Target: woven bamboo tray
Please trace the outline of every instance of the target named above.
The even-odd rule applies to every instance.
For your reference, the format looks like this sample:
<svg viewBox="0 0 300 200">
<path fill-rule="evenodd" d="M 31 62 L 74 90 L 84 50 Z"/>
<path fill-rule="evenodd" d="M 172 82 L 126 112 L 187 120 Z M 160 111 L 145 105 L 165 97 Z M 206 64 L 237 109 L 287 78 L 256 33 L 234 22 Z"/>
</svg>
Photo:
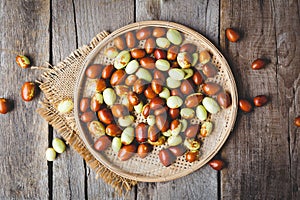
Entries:
<svg viewBox="0 0 300 200">
<path fill-rule="evenodd" d="M 75 117 L 77 126 L 80 132 L 80 137 L 82 138 L 90 152 L 105 166 L 119 175 L 134 180 L 145 182 L 160 182 L 167 181 L 179 178 L 191 173 L 198 169 L 204 165 L 215 156 L 225 142 L 230 133 L 233 128 L 236 119 L 237 111 L 237 91 L 235 81 L 227 61 L 214 45 L 210 41 L 200 34 L 182 25 L 176 23 L 163 21 L 145 21 L 131 24 L 123 27 L 115 31 L 106 37 L 90 54 L 85 61 L 75 86 L 74 100 L 75 106 Z M 213 78 L 209 78 L 205 81 L 210 81 L 215 82 L 221 85 L 223 89 L 231 94 L 232 101 L 232 105 L 226 109 L 222 109 L 219 113 L 212 115 L 209 120 L 214 124 L 213 132 L 205 139 L 200 149 L 200 157 L 198 161 L 191 163 L 185 161 L 185 156 L 178 157 L 175 163 L 168 167 L 164 167 L 160 162 L 158 156 L 158 152 L 167 145 L 164 145 L 155 147 L 151 154 L 142 159 L 135 155 L 130 159 L 126 161 L 121 161 L 117 158 L 117 154 L 110 148 L 103 152 L 97 152 L 93 147 L 94 141 L 87 129 L 85 124 L 80 121 L 79 105 L 80 99 L 84 96 L 91 96 L 94 87 L 92 82 L 85 78 L 85 71 L 88 66 L 93 63 L 112 64 L 114 60 L 107 58 L 104 54 L 104 50 L 108 47 L 113 46 L 113 39 L 129 31 L 134 31 L 147 26 L 156 27 L 162 27 L 176 29 L 182 33 L 184 37 L 184 43 L 194 43 L 197 47 L 197 52 L 206 49 L 212 54 L 212 62 L 218 67 L 218 75 Z M 146 120 L 137 114 L 136 124 Z M 190 121 L 193 124 L 202 123 L 196 117 Z M 143 47 L 145 41 L 140 41 L 139 46 Z M 201 70 L 201 64 L 198 64 L 194 67 Z"/>
</svg>

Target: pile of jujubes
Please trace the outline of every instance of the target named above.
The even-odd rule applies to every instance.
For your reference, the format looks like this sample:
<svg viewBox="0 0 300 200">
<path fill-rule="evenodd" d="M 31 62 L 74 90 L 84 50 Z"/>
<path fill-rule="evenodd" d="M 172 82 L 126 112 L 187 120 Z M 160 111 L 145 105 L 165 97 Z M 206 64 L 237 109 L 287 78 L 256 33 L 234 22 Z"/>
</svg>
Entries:
<svg viewBox="0 0 300 200">
<path fill-rule="evenodd" d="M 218 68 L 213 64 L 211 54 L 208 50 L 203 49 L 199 51 L 197 46 L 184 40 L 183 35 L 177 30 L 158 27 L 147 27 L 134 31 L 130 31 L 114 39 L 114 45 L 104 49 L 105 56 L 113 60 L 111 65 L 93 64 L 88 66 L 85 72 L 86 79 L 93 83 L 93 95 L 82 97 L 80 102 L 81 120 L 95 139 L 94 148 L 100 152 L 110 147 L 118 154 L 118 158 L 123 161 L 130 159 L 136 152 L 139 157 L 144 158 L 153 150 L 153 146 L 166 145 L 158 154 L 161 163 L 165 166 L 169 166 L 174 163 L 177 157 L 184 155 L 188 162 L 193 162 L 199 159 L 199 151 L 203 138 L 207 137 L 213 130 L 213 124 L 209 119 L 209 115 L 218 113 L 222 109 L 231 106 L 231 95 L 218 84 L 205 79 L 215 77 L 218 73 Z M 192 119 L 198 118 L 202 123 L 193 124 Z M 144 45 L 141 49 L 141 41 Z"/>
</svg>

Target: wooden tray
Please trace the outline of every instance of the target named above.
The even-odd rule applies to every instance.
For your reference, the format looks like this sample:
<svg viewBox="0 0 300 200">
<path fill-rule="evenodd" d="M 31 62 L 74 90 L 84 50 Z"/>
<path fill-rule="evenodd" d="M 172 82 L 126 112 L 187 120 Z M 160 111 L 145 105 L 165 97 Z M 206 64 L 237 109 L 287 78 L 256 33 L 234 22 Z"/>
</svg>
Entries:
<svg viewBox="0 0 300 200">
<path fill-rule="evenodd" d="M 90 54 L 85 61 L 75 86 L 74 100 L 75 104 L 75 119 L 82 138 L 90 152 L 104 165 L 111 170 L 120 175 L 127 178 L 139 181 L 148 182 L 158 182 L 167 181 L 179 178 L 191 173 L 204 165 L 215 156 L 225 142 L 233 127 L 236 119 L 237 111 L 237 99 L 238 99 L 236 86 L 233 75 L 227 62 L 223 56 L 213 44 L 202 35 L 182 25 L 176 23 L 163 21 L 145 21 L 131 24 L 123 27 L 113 32 L 101 42 Z M 110 148 L 103 152 L 97 152 L 93 147 L 94 140 L 88 131 L 85 124 L 80 121 L 79 107 L 79 103 L 82 96 L 90 96 L 91 92 L 89 88 L 92 88 L 91 84 L 85 77 L 85 71 L 88 66 L 93 63 L 112 64 L 114 60 L 105 57 L 104 50 L 108 47 L 113 45 L 113 39 L 129 31 L 134 31 L 147 26 L 171 28 L 176 29 L 184 35 L 184 43 L 189 42 L 195 44 L 198 52 L 205 49 L 209 51 L 212 55 L 212 62 L 218 67 L 218 75 L 213 78 L 210 78 L 206 81 L 212 81 L 220 84 L 223 88 L 231 94 L 232 104 L 228 109 L 222 109 L 219 113 L 212 115 L 211 120 L 214 125 L 214 129 L 210 136 L 206 138 L 200 149 L 200 160 L 192 163 L 185 161 L 185 156 L 178 157 L 175 163 L 168 167 L 164 167 L 160 162 L 158 156 L 159 150 L 165 147 L 165 145 L 155 147 L 151 154 L 142 160 L 137 155 L 126 161 L 120 161 L 117 157 L 116 153 Z M 201 123 L 199 119 L 195 118 L 190 121 L 194 124 Z M 146 121 L 142 117 L 137 116 L 136 122 Z M 139 46 L 143 47 L 145 41 L 140 41 Z M 201 70 L 201 64 L 197 64 L 196 68 Z"/>
</svg>

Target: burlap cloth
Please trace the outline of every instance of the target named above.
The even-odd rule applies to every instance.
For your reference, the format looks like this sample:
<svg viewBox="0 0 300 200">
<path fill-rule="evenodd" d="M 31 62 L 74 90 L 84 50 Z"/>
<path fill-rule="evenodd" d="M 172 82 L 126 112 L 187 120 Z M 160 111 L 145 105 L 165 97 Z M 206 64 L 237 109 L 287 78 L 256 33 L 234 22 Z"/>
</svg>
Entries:
<svg viewBox="0 0 300 200">
<path fill-rule="evenodd" d="M 111 171 L 99 162 L 89 151 L 86 147 L 77 129 L 73 112 L 66 114 L 60 114 L 56 108 L 57 103 L 64 99 L 73 99 L 75 82 L 83 65 L 83 61 L 87 56 L 109 33 L 104 31 L 95 36 L 89 44 L 81 47 L 73 52 L 66 58 L 55 66 L 49 66 L 42 75 L 40 83 L 40 88 L 45 96 L 41 103 L 41 107 L 36 110 L 49 124 L 53 126 L 68 144 L 80 155 L 81 155 L 91 169 L 95 171 L 98 177 L 102 178 L 105 182 L 109 184 L 119 192 L 128 191 L 137 183 L 136 181 L 124 178 Z"/>
</svg>

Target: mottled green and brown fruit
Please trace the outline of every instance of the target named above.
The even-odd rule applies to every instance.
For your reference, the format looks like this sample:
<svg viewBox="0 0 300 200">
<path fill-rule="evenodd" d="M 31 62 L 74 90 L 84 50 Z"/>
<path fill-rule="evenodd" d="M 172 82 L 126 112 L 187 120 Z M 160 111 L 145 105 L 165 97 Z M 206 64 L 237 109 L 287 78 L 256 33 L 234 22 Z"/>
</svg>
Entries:
<svg viewBox="0 0 300 200">
<path fill-rule="evenodd" d="M 26 56 L 22 55 L 17 55 L 16 57 L 16 61 L 18 65 L 22 68 L 24 68 L 24 69 L 29 67 L 30 65 L 30 61 Z"/>
<path fill-rule="evenodd" d="M 24 101 L 31 101 L 34 97 L 36 93 L 36 88 L 35 83 L 31 82 L 25 82 L 22 87 L 21 90 L 21 96 Z"/>
</svg>

